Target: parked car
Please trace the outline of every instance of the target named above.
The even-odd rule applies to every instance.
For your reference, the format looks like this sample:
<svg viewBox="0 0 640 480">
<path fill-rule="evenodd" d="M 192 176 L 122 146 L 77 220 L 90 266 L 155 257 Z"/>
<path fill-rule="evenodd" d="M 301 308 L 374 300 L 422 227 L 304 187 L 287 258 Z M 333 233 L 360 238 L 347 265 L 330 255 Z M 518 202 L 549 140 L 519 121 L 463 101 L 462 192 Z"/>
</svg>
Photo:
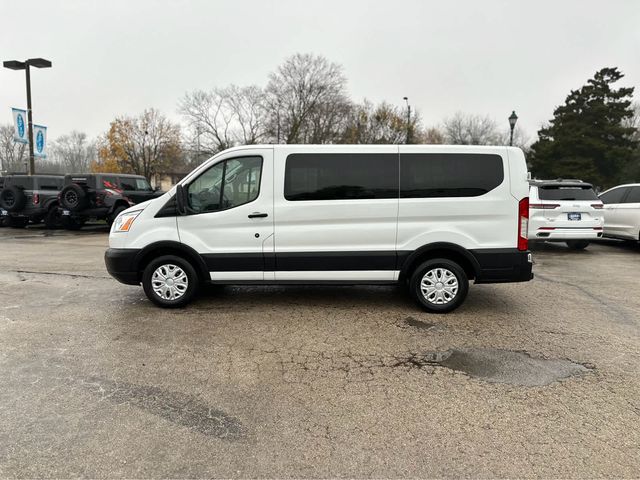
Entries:
<svg viewBox="0 0 640 480">
<path fill-rule="evenodd" d="M 25 228 L 31 220 L 34 224 L 44 221 L 46 228 L 54 228 L 60 224 L 60 213 L 58 209 L 58 196 L 63 184 L 63 177 L 59 175 L 12 175 L 4 177 L 2 190 L 0 190 L 0 213 L 5 219 L 6 225 L 17 228 Z"/>
<path fill-rule="evenodd" d="M 117 216 L 123 211 L 135 203 L 122 193 L 124 192 L 119 187 L 118 176 L 113 174 L 69 174 L 64 177 L 64 186 L 60 193 L 60 200 L 62 220 L 64 226 L 69 229 L 79 229 L 88 219 L 104 220 L 110 225 Z"/>
<path fill-rule="evenodd" d="M 595 193 L 591 184 L 577 180 L 534 180 L 530 181 L 529 204 L 530 213 L 529 226 L 529 241 L 538 241 L 565 242 L 570 249 L 585 249 L 592 240 L 603 236 L 603 205 Z"/>
<path fill-rule="evenodd" d="M 628 184 L 614 187 L 604 192 L 599 196 L 604 205 L 604 235 L 608 237 L 623 239 L 628 240 L 640 241 L 640 184 Z"/>
<path fill-rule="evenodd" d="M 105 258 L 107 269 L 117 280 L 129 284 L 141 284 L 149 300 L 162 307 L 182 306 L 192 299 L 200 283 L 237 284 L 407 284 L 416 302 L 429 312 L 448 312 L 461 305 L 467 294 L 470 279 L 477 283 L 522 282 L 532 279 L 532 258 L 527 245 L 528 199 L 527 170 L 523 152 L 518 148 L 426 145 L 343 146 L 310 145 L 240 146 L 220 153 L 204 163 L 163 196 L 128 209 L 119 214 L 112 226 Z"/>
<path fill-rule="evenodd" d="M 144 176 L 129 174 L 102 174 L 103 182 L 110 184 L 111 188 L 122 193 L 131 203 L 136 204 L 161 196 L 165 193 L 152 188 L 148 180 Z"/>
</svg>

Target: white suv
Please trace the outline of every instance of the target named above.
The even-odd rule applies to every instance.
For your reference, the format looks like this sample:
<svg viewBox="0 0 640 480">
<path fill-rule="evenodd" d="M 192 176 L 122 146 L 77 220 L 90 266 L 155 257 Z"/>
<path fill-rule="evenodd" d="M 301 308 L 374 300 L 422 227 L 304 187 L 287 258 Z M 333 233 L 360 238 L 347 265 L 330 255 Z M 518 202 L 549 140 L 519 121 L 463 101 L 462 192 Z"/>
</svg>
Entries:
<svg viewBox="0 0 640 480">
<path fill-rule="evenodd" d="M 555 241 L 566 242 L 570 249 L 585 249 L 591 240 L 602 237 L 603 231 L 603 205 L 593 190 L 592 185 L 578 180 L 531 180 L 530 185 L 530 204 L 529 241 Z"/>
<path fill-rule="evenodd" d="M 640 184 L 629 184 L 615 187 L 606 191 L 599 196 L 604 205 L 604 234 L 608 237 L 618 238 L 628 240 L 640 241 Z"/>
</svg>

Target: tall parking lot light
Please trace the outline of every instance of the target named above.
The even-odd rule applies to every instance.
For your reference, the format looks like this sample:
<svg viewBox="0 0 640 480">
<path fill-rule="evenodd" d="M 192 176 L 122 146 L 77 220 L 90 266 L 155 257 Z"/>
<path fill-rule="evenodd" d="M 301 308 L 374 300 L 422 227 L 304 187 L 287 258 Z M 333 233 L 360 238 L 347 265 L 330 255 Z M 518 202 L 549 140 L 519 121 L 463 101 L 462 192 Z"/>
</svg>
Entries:
<svg viewBox="0 0 640 480">
<path fill-rule="evenodd" d="M 23 62 L 14 60 L 10 61 L 3 61 L 3 67 L 14 70 L 25 70 L 26 74 L 27 109 L 28 125 L 29 160 L 28 174 L 31 175 L 35 174 L 34 146 L 33 137 L 32 105 L 31 98 L 30 71 L 31 66 L 38 68 L 49 68 L 53 65 L 51 61 L 41 58 L 32 58 Z"/>
<path fill-rule="evenodd" d="M 410 126 L 411 108 L 408 101 L 408 97 L 404 96 L 406 97 L 403 97 L 403 100 L 405 100 L 407 107 L 407 124 L 406 139 L 405 143 L 408 144 L 410 140 Z"/>
<path fill-rule="evenodd" d="M 514 129 L 518 118 L 514 110 L 512 113 L 508 118 L 510 126 L 510 141 L 509 145 L 512 146 L 513 144 L 513 139 Z"/>
</svg>

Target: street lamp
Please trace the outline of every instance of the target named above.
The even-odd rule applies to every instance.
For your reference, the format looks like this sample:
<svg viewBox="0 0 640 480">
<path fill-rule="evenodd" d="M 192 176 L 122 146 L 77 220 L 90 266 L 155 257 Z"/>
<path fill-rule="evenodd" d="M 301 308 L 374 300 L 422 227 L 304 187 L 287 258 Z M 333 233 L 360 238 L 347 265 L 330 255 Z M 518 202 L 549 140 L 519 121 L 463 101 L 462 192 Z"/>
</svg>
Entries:
<svg viewBox="0 0 640 480">
<path fill-rule="evenodd" d="M 508 118 L 510 126 L 510 140 L 509 145 L 512 146 L 513 144 L 513 135 L 515 126 L 518 119 L 517 115 L 516 115 L 515 111 L 512 111 L 512 113 Z"/>
<path fill-rule="evenodd" d="M 27 109 L 28 125 L 29 160 L 28 174 L 32 176 L 35 172 L 34 147 L 33 142 L 33 132 L 32 109 L 31 95 L 30 74 L 30 67 L 43 68 L 50 68 L 52 65 L 51 61 L 41 58 L 33 58 L 23 62 L 14 60 L 10 61 L 3 61 L 3 67 L 13 70 L 25 70 L 26 74 Z"/>
<path fill-rule="evenodd" d="M 408 101 L 408 96 L 407 98 L 406 96 L 402 98 L 405 100 L 407 107 L 407 123 L 406 142 L 404 143 L 408 144 L 410 139 L 410 126 L 411 108 Z"/>
</svg>

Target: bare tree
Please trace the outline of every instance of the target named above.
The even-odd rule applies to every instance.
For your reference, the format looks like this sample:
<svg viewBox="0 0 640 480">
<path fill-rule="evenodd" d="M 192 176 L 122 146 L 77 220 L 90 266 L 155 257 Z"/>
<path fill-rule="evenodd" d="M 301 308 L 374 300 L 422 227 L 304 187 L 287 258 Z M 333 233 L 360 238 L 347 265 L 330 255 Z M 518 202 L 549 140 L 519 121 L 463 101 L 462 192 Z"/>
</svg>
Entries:
<svg viewBox="0 0 640 480">
<path fill-rule="evenodd" d="M 270 76 L 266 91 L 266 106 L 268 110 L 268 130 L 274 141 L 278 143 L 332 143 L 339 140 L 344 114 L 349 108 L 350 103 L 346 93 L 346 80 L 341 65 L 329 62 L 325 57 L 309 54 L 296 54 L 286 59 Z"/>
<path fill-rule="evenodd" d="M 91 164 L 95 160 L 96 154 L 96 146 L 95 142 L 88 139 L 86 133 L 77 131 L 73 131 L 69 134 L 58 137 L 49 147 L 50 153 L 50 161 L 55 164 L 59 164 L 63 172 L 88 172 Z"/>
<path fill-rule="evenodd" d="M 215 89 L 209 92 L 199 90 L 186 94 L 179 104 L 179 110 L 185 117 L 187 124 L 192 132 L 196 134 L 195 140 L 199 143 L 199 150 L 207 154 L 213 154 L 233 146 L 233 139 L 231 134 L 232 112 L 228 109 L 228 105 L 221 89 Z"/>
<path fill-rule="evenodd" d="M 27 145 L 25 144 L 14 141 L 14 127 L 10 124 L 0 126 L 0 172 L 25 172 L 25 163 L 28 159 Z"/>
<path fill-rule="evenodd" d="M 407 135 L 407 130 L 406 115 L 402 109 L 385 102 L 375 105 L 365 99 L 363 103 L 355 106 L 352 110 L 343 140 L 346 143 L 373 144 L 394 144 L 405 143 Z"/>
<path fill-rule="evenodd" d="M 505 144 L 502 140 L 500 132 L 495 121 L 487 116 L 463 114 L 462 112 L 458 112 L 451 117 L 444 120 L 443 128 L 446 142 L 450 144 L 469 145 L 494 145 Z"/>
<path fill-rule="evenodd" d="M 157 173 L 174 169 L 181 158 L 180 126 L 169 121 L 164 115 L 154 109 L 150 109 L 135 117 L 120 117 L 112 122 L 109 130 L 101 140 L 99 151 L 100 162 L 104 165 L 117 165 L 121 171 L 139 174 L 149 178 Z M 95 170 L 100 170 L 100 163 L 91 168 Z"/>
<path fill-rule="evenodd" d="M 215 88 L 209 92 L 200 90 L 186 94 L 179 104 L 179 111 L 184 115 L 188 128 L 187 144 L 189 149 L 199 155 L 210 155 L 239 144 L 255 144 L 265 139 L 265 119 L 264 92 L 258 86 L 239 87 L 234 84 L 225 88 Z"/>
<path fill-rule="evenodd" d="M 418 133 L 418 143 L 427 144 L 441 144 L 445 143 L 445 136 L 443 132 L 439 128 L 435 127 L 431 127 L 423 130 Z"/>
<path fill-rule="evenodd" d="M 266 132 L 265 111 L 265 98 L 264 91 L 258 86 L 239 87 L 235 85 L 231 85 L 223 90 L 222 92 L 233 115 L 233 129 L 232 134 L 235 142 L 243 145 L 259 143 L 265 139 Z"/>
</svg>

